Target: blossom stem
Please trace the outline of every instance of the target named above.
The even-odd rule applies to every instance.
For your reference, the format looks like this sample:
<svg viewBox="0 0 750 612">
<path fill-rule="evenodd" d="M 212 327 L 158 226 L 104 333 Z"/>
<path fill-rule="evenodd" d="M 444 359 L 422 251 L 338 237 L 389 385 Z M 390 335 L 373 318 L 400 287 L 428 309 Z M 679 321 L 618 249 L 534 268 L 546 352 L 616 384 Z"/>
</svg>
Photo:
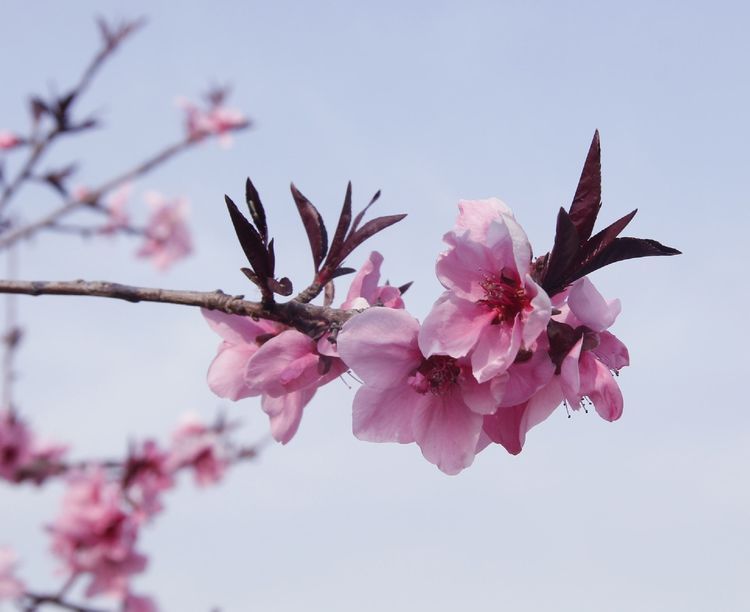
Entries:
<svg viewBox="0 0 750 612">
<path fill-rule="evenodd" d="M 49 605 L 53 606 L 74 612 L 105 612 L 101 609 L 82 606 L 65 600 L 59 595 L 32 593 L 28 592 L 24 595 L 28 601 L 24 608 L 25 612 L 31 612 L 37 610 L 40 606 Z"/>
</svg>

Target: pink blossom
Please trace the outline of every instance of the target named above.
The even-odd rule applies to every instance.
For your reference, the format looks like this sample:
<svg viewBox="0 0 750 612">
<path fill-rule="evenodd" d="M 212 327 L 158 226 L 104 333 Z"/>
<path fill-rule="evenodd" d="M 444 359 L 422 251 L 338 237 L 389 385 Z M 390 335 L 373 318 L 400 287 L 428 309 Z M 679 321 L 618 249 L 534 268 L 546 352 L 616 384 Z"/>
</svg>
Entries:
<svg viewBox="0 0 750 612">
<path fill-rule="evenodd" d="M 545 420 L 565 399 L 575 411 L 588 398 L 602 418 L 611 422 L 621 417 L 623 404 L 621 392 L 610 371 L 617 371 L 630 363 L 627 348 L 612 334 L 606 330 L 614 321 L 620 310 L 619 300 L 606 302 L 586 277 L 573 284 L 566 293 L 567 303 L 560 305 L 560 313 L 553 317 L 553 331 L 560 325 L 564 327 L 555 333 L 566 333 L 576 341 L 559 357 L 559 368 L 555 367 L 549 356 L 549 342 L 545 334 L 539 338 L 537 347 L 527 363 L 514 363 L 505 373 L 491 382 L 496 397 L 501 398 L 500 407 L 495 414 L 485 416 L 480 449 L 490 442 L 500 443 L 512 454 L 521 452 L 528 430 Z"/>
<path fill-rule="evenodd" d="M 146 565 L 146 557 L 134 551 L 138 533 L 138 521 L 122 509 L 122 491 L 118 483 L 107 481 L 103 470 L 97 468 L 75 474 L 71 477 L 63 501 L 62 511 L 55 522 L 49 527 L 52 537 L 52 552 L 63 561 L 65 569 L 71 574 L 87 573 L 92 577 L 86 591 L 87 596 L 109 594 L 125 597 L 131 575 L 143 571 Z"/>
<path fill-rule="evenodd" d="M 405 311 L 383 308 L 372 308 L 349 320 L 344 326 L 338 340 L 340 355 L 364 382 L 355 397 L 353 407 L 353 431 L 359 439 L 375 442 L 417 443 L 426 459 L 448 474 L 456 474 L 473 462 L 482 427 L 483 415 L 495 412 L 496 404 L 489 385 L 476 383 L 467 361 L 444 355 L 424 356 L 418 345 L 419 323 Z"/>
<path fill-rule="evenodd" d="M 32 434 L 24 422 L 20 420 L 14 412 L 8 410 L 0 411 L 0 478 L 13 482 L 17 482 L 21 480 L 20 470 L 28 464 L 32 457 Z"/>
<path fill-rule="evenodd" d="M 292 439 L 300 424 L 304 408 L 313 397 L 318 387 L 322 386 L 340 376 L 347 368 L 340 359 L 322 354 L 317 350 L 317 343 L 308 336 L 296 330 L 289 329 L 282 332 L 262 345 L 256 353 L 248 360 L 244 375 L 246 383 L 262 395 L 261 402 L 262 409 L 269 415 L 272 436 L 278 441 L 285 444 Z"/>
<path fill-rule="evenodd" d="M 137 252 L 137 256 L 141 257 L 150 258 L 157 269 L 164 270 L 177 261 L 192 253 L 192 241 L 188 227 L 185 221 L 188 207 L 187 200 L 180 198 L 169 200 L 154 192 L 149 192 L 145 197 L 153 212 L 147 224 L 145 242 Z"/>
<path fill-rule="evenodd" d="M 161 450 L 153 440 L 146 440 L 140 447 L 132 450 L 126 461 L 122 485 L 129 499 L 137 508 L 136 516 L 143 520 L 148 520 L 163 509 L 161 501 L 161 493 L 173 487 L 174 483 L 170 461 L 170 454 Z"/>
<path fill-rule="evenodd" d="M 261 395 L 261 407 L 269 416 L 273 438 L 282 443 L 287 443 L 297 431 L 304 408 L 314 395 L 317 388 L 337 377 L 346 370 L 341 360 L 317 351 L 318 344 L 306 335 L 277 323 L 263 320 L 255 321 L 249 317 L 204 310 L 203 314 L 211 328 L 223 338 L 216 357 L 209 368 L 208 379 L 209 385 L 216 395 L 234 400 Z"/>
<path fill-rule="evenodd" d="M 204 110 L 184 98 L 179 98 L 177 103 L 185 112 L 187 133 L 190 140 L 199 140 L 210 135 L 218 135 L 222 146 L 227 147 L 231 145 L 232 141 L 231 132 L 236 129 L 247 126 L 250 122 L 239 110 L 225 107 L 219 103 L 211 104 L 209 108 Z"/>
<path fill-rule="evenodd" d="M 437 301 L 425 320 L 419 338 L 420 347 L 425 355 L 446 354 L 456 358 L 469 356 L 473 372 L 479 382 L 484 382 L 508 369 L 520 351 L 528 349 L 544 330 L 551 313 L 550 299 L 530 275 L 531 249 L 525 234 L 507 206 L 498 199 L 459 202 L 460 213 L 455 229 L 443 237 L 450 248 L 439 257 L 436 267 L 438 278 L 448 290 Z"/>
<path fill-rule="evenodd" d="M 152 598 L 145 596 L 140 596 L 129 593 L 125 598 L 123 604 L 122 612 L 157 612 L 158 608 Z"/>
<path fill-rule="evenodd" d="M 111 194 L 107 204 L 108 219 L 106 223 L 99 231 L 104 234 L 112 234 L 123 228 L 128 227 L 129 223 L 129 218 L 126 209 L 132 190 L 132 185 L 129 183 L 125 183 Z"/>
<path fill-rule="evenodd" d="M 175 471 L 188 467 L 193 470 L 195 482 L 201 486 L 206 486 L 220 481 L 229 464 L 229 458 L 220 433 L 214 428 L 209 427 L 200 421 L 197 415 L 191 413 L 184 416 L 180 424 L 172 437 L 172 445 L 167 463 L 168 471 Z"/>
<path fill-rule="evenodd" d="M 561 362 L 560 381 L 563 393 L 570 406 L 575 409 L 582 404 L 584 397 L 588 397 L 601 417 L 609 421 L 617 420 L 622 415 L 623 401 L 621 392 L 612 374 L 629 364 L 629 354 L 624 344 L 606 329 L 613 324 L 621 308 L 619 300 L 605 301 L 588 278 L 584 277 L 571 286 L 567 303 L 560 315 L 553 317 L 559 322 L 581 332 L 580 337 Z"/>
<path fill-rule="evenodd" d="M 380 275 L 380 268 L 384 258 L 378 251 L 372 251 L 369 257 L 352 281 L 346 299 L 341 305 L 341 309 L 361 309 L 373 306 L 383 306 L 391 308 L 404 308 L 404 303 L 398 288 L 390 285 L 379 285 Z"/>
<path fill-rule="evenodd" d="M 14 575 L 17 562 L 17 557 L 14 551 L 7 547 L 0 547 L 0 601 L 15 599 L 21 596 L 25 590 L 25 585 Z"/>
<path fill-rule="evenodd" d="M 24 142 L 19 136 L 11 132 L 3 130 L 0 130 L 0 150 L 8 150 L 14 148 L 18 146 Z"/>
</svg>

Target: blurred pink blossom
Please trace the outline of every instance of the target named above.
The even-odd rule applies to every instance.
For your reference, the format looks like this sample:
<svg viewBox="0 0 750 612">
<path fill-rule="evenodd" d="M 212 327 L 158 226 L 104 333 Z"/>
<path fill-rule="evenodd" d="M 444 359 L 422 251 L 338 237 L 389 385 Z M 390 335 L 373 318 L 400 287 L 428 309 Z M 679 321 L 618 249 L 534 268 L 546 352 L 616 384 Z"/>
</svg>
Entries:
<svg viewBox="0 0 750 612">
<path fill-rule="evenodd" d="M 5 130 L 0 130 L 0 150 L 6 150 L 14 148 L 19 145 L 23 143 L 23 141 L 20 137 L 13 133 Z"/>
<path fill-rule="evenodd" d="M 161 450 L 153 440 L 146 440 L 142 445 L 133 449 L 126 460 L 122 485 L 128 498 L 136 507 L 136 517 L 142 520 L 148 520 L 163 509 L 161 501 L 161 494 L 174 486 L 174 482 L 169 453 Z"/>
<path fill-rule="evenodd" d="M 197 415 L 191 413 L 184 416 L 172 437 L 172 443 L 166 465 L 168 470 L 173 472 L 187 467 L 192 469 L 196 483 L 201 486 L 205 486 L 219 482 L 229 464 L 229 458 L 219 432 L 201 422 Z"/>
<path fill-rule="evenodd" d="M 0 411 L 0 478 L 16 483 L 20 477 L 20 470 L 32 459 L 32 433 L 23 421 L 21 421 L 15 413 L 9 410 Z"/>
<path fill-rule="evenodd" d="M 130 575 L 144 571 L 147 561 L 146 557 L 134 550 L 138 534 L 139 524 L 135 517 L 124 511 L 122 491 L 119 483 L 107 481 L 103 468 L 94 468 L 71 475 L 63 500 L 62 509 L 56 520 L 49 528 L 52 538 L 52 552 L 63 561 L 65 571 L 71 575 L 84 573 L 92 576 L 86 591 L 87 596 L 109 594 L 124 598 L 128 592 Z"/>
<path fill-rule="evenodd" d="M 250 122 L 239 110 L 228 108 L 219 103 L 211 103 L 207 109 L 202 109 L 185 98 L 178 98 L 177 103 L 185 113 L 186 129 L 190 140 L 199 140 L 210 135 L 219 136 L 220 144 L 224 147 L 229 147 L 232 143 L 231 131 L 247 126 Z"/>
<path fill-rule="evenodd" d="M 99 230 L 101 234 L 113 234 L 119 230 L 129 225 L 129 218 L 126 209 L 132 190 L 132 185 L 129 183 L 125 183 L 117 189 L 113 191 L 107 202 L 108 220 Z"/>
<path fill-rule="evenodd" d="M 157 269 L 164 270 L 177 261 L 192 253 L 192 239 L 186 221 L 188 206 L 187 200 L 183 198 L 169 199 L 155 192 L 150 192 L 144 197 L 153 211 L 147 225 L 145 242 L 137 252 L 137 256 L 151 259 Z"/>
<path fill-rule="evenodd" d="M 0 547 L 0 601 L 15 599 L 21 596 L 25 590 L 25 585 L 19 579 L 14 576 L 15 570 L 17 563 L 17 557 L 14 551 L 8 547 L 3 547 Z"/>
</svg>

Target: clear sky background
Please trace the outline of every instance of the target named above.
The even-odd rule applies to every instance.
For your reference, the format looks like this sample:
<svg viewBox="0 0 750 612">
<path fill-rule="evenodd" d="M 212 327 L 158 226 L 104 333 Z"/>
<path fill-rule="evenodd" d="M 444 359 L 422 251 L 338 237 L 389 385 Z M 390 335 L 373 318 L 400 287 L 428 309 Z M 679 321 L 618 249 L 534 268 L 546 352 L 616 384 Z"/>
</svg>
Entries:
<svg viewBox="0 0 750 612">
<path fill-rule="evenodd" d="M 144 190 L 190 197 L 197 254 L 163 276 L 132 257 L 137 244 L 125 238 L 92 242 L 49 236 L 24 246 L 20 254 L 22 279 L 103 279 L 148 286 L 252 293 L 239 269 L 244 261 L 223 207 L 223 193 L 242 199 L 244 177 L 251 175 L 267 207 L 282 271 L 302 287 L 310 278 L 307 245 L 287 187 L 292 179 L 333 224 L 350 178 L 359 207 L 380 187 L 379 214 L 408 213 L 407 219 L 370 242 L 385 255 L 384 273 L 394 284 L 415 280 L 406 307 L 423 319 L 441 289 L 432 270 L 460 198 L 499 196 L 513 208 L 539 254 L 550 248 L 557 208 L 570 202 L 593 131 L 602 131 L 604 223 L 640 208 L 628 234 L 654 238 L 685 251 L 681 257 L 626 262 L 594 274 L 604 296 L 621 298 L 624 310 L 613 331 L 630 347 L 632 366 L 620 375 L 626 411 L 617 424 L 561 409 L 531 433 L 520 457 L 492 447 L 458 477 L 448 477 L 423 460 L 416 446 L 362 444 L 350 434 L 353 390 L 335 382 L 321 390 L 308 408 L 299 433 L 287 447 L 269 447 L 258 462 L 233 470 L 222 486 L 199 492 L 189 482 L 167 498 L 167 511 L 143 533 L 141 548 L 153 557 L 147 574 L 135 581 L 136 591 L 152 593 L 166 612 L 325 610 L 329 612 L 476 609 L 577 612 L 741 611 L 750 608 L 750 424 L 746 388 L 746 265 L 750 120 L 748 10 L 743 2 L 158 2 L 5 2 L 0 19 L 2 81 L 0 128 L 25 128 L 25 95 L 71 84 L 99 42 L 92 18 L 147 16 L 150 24 L 122 50 L 97 81 L 82 107 L 101 112 L 107 129 L 60 145 L 48 161 L 81 160 L 77 183 L 93 185 L 181 135 L 176 95 L 198 96 L 212 82 L 234 84 L 232 102 L 257 122 L 226 151 L 213 142 L 138 183 L 132 209 L 145 219 Z M 225 403 L 209 392 L 204 375 L 219 342 L 195 309 L 76 298 L 18 298 L 28 335 L 19 356 L 18 404 L 40 432 L 72 444 L 78 456 L 121 454 L 130 438 L 169 434 L 180 415 L 189 409 L 211 418 L 221 406 L 244 421 L 247 440 L 262 438 L 268 427 L 256 399 Z M 59 586 L 42 526 L 55 516 L 62 487 L 18 491 L 0 487 L 0 542 L 17 548 L 23 559 L 20 575 L 41 591 Z M 19 201 L 28 214 L 51 205 L 42 191 L 28 191 Z M 357 266 L 367 257 L 366 248 L 350 259 Z"/>
</svg>

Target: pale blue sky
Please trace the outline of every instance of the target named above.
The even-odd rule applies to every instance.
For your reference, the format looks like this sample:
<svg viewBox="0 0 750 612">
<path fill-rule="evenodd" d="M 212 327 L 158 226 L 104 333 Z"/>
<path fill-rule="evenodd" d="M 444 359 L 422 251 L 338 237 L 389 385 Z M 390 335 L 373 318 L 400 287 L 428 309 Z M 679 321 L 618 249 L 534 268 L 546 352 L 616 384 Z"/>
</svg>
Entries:
<svg viewBox="0 0 750 612">
<path fill-rule="evenodd" d="M 96 244 L 56 237 L 28 245 L 21 252 L 22 276 L 29 278 L 99 278 L 137 284 L 247 292 L 242 259 L 222 204 L 223 193 L 241 198 L 245 175 L 252 176 L 269 212 L 282 271 L 302 286 L 309 272 L 305 242 L 287 187 L 292 179 L 329 219 L 337 213 L 349 178 L 360 206 L 381 187 L 380 213 L 407 212 L 409 218 L 371 242 L 385 257 L 384 274 L 394 282 L 416 281 L 406 305 L 422 319 L 440 290 L 432 269 L 459 198 L 499 196 L 513 208 L 539 254 L 549 249 L 557 208 L 570 202 L 594 128 L 602 131 L 605 222 L 640 208 L 629 232 L 683 249 L 683 257 L 626 262 L 593 277 L 604 294 L 624 302 L 615 331 L 630 347 L 633 365 L 619 379 L 625 395 L 625 416 L 616 424 L 560 411 L 531 433 L 519 457 L 491 448 L 459 477 L 446 477 L 422 459 L 416 446 L 362 444 L 351 437 L 350 403 L 354 391 L 334 382 L 318 394 L 290 446 L 270 448 L 257 464 L 237 469 L 219 489 L 195 492 L 190 483 L 168 498 L 168 511 L 144 534 L 142 549 L 154 555 L 147 575 L 135 582 L 137 590 L 154 593 L 164 611 L 312 610 L 452 610 L 487 606 L 498 610 L 584 612 L 745 611 L 750 601 L 750 536 L 748 532 L 750 420 L 744 388 L 746 331 L 739 312 L 749 300 L 743 272 L 749 219 L 747 182 L 750 93 L 747 74 L 749 12 L 742 2 L 411 2 L 61 2 L 5 3 L 0 21 L 3 85 L 0 128 L 24 126 L 23 98 L 32 91 L 71 83 L 97 43 L 92 17 L 149 16 L 149 26 L 118 55 L 92 89 L 84 107 L 101 112 L 109 128 L 58 148 L 50 160 L 81 160 L 80 182 L 96 182 L 181 134 L 175 96 L 199 94 L 211 81 L 234 84 L 232 101 L 258 124 L 228 151 L 211 144 L 136 185 L 191 197 L 197 254 L 165 276 L 132 259 L 134 244 L 125 239 Z M 211 416 L 220 405 L 246 421 L 249 440 L 263 435 L 267 426 L 255 399 L 229 405 L 211 395 L 204 376 L 219 341 L 193 309 L 50 297 L 18 301 L 29 334 L 20 356 L 19 402 L 38 428 L 86 453 L 110 455 L 124 449 L 128 436 L 166 435 L 185 409 Z M 22 575 L 41 589 L 56 587 L 41 525 L 53 518 L 60 490 L 18 492 L 2 487 L 0 540 L 22 552 Z M 45 196 L 29 191 L 22 206 L 44 210 Z"/>
</svg>

